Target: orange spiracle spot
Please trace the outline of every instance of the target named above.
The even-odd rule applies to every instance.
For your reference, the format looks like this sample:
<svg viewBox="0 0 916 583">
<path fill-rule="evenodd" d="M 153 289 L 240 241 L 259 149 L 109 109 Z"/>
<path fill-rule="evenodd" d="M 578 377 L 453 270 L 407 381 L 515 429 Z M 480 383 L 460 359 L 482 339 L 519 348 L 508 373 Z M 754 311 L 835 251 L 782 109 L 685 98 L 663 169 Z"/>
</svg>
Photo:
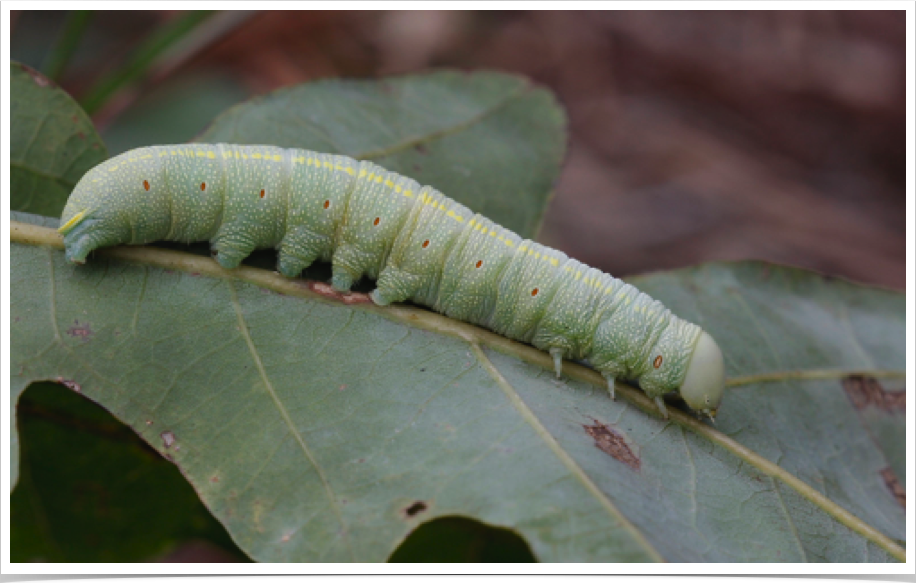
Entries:
<svg viewBox="0 0 916 583">
<path fill-rule="evenodd" d="M 426 248 L 429 246 L 430 242 L 427 238 L 422 244 L 422 248 Z"/>
<path fill-rule="evenodd" d="M 655 369 L 658 369 L 661 365 L 663 361 L 663 359 L 662 355 L 658 355 L 654 360 L 653 365 Z"/>
<path fill-rule="evenodd" d="M 476 263 L 475 267 L 479 269 L 482 265 L 482 260 L 480 260 Z"/>
<path fill-rule="evenodd" d="M 206 189 L 206 182 L 202 182 L 200 185 L 200 189 L 201 191 L 205 191 Z"/>
<path fill-rule="evenodd" d="M 260 192 L 260 198 L 264 199 L 266 194 L 265 190 L 266 189 L 261 189 Z"/>
<path fill-rule="evenodd" d="M 539 288 L 534 288 L 531 292 L 531 296 L 533 297 L 538 295 L 539 291 Z"/>
<path fill-rule="evenodd" d="M 376 217 L 373 223 L 374 226 L 378 226 L 380 223 L 380 218 L 378 217 Z"/>
<path fill-rule="evenodd" d="M 324 210 L 325 209 L 328 209 L 330 206 L 330 201 L 328 200 L 326 200 L 323 205 Z"/>
<path fill-rule="evenodd" d="M 150 189 L 150 183 L 146 180 L 143 181 L 143 186 L 146 191 L 149 191 Z"/>
</svg>

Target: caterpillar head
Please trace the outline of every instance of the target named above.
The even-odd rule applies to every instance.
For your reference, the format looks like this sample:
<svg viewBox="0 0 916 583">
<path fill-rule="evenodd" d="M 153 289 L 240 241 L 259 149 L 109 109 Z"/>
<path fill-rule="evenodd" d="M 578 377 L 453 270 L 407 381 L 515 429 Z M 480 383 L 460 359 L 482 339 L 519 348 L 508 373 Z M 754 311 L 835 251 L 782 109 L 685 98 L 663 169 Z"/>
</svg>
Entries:
<svg viewBox="0 0 916 583">
<path fill-rule="evenodd" d="M 707 333 L 703 331 L 697 341 L 696 345 L 688 362 L 684 380 L 679 389 L 680 395 L 691 408 L 697 411 L 701 411 L 711 418 L 715 418 L 724 390 L 724 362 L 722 352 L 713 338 Z"/>
<path fill-rule="evenodd" d="M 711 418 L 715 418 L 724 390 L 724 360 L 720 349 L 715 341 L 709 334 L 701 329 L 697 335 L 697 327 L 687 322 L 677 320 L 672 322 L 659 338 L 648 357 L 649 361 L 647 371 L 639 379 L 640 386 L 652 397 L 676 389 L 690 408 L 703 413 Z"/>
</svg>

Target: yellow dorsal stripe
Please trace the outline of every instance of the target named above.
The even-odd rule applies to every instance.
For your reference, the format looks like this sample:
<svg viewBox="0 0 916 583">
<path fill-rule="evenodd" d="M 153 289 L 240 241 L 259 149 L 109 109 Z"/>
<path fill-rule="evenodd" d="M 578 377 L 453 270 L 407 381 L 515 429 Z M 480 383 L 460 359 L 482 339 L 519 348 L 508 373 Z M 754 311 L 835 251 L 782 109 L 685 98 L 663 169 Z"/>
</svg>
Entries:
<svg viewBox="0 0 916 583">
<path fill-rule="evenodd" d="M 68 232 L 77 224 L 82 220 L 86 213 L 85 210 L 78 213 L 63 225 L 58 228 L 58 232 L 62 234 L 66 234 Z"/>
</svg>

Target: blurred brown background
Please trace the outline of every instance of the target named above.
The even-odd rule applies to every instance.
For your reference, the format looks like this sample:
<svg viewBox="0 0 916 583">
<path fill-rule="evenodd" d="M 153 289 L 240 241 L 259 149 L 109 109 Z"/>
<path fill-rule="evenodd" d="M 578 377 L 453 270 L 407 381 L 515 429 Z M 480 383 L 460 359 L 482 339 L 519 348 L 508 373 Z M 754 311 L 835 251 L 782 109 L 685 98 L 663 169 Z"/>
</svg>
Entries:
<svg viewBox="0 0 916 583">
<path fill-rule="evenodd" d="M 205 33 L 156 65 L 154 73 L 94 116 L 113 152 L 143 144 L 189 139 L 230 103 L 283 86 L 330 76 L 370 77 L 413 72 L 433 67 L 488 68 L 521 73 L 553 89 L 568 109 L 570 124 L 568 159 L 538 239 L 617 276 L 690 265 L 711 260 L 765 259 L 811 268 L 863 282 L 901 288 L 905 286 L 905 12 L 427 12 L 282 12 L 218 14 Z M 61 84 L 78 97 L 98 72 L 116 67 L 144 34 L 177 15 L 166 12 L 98 13 Z M 62 25 L 55 13 L 14 14 L 12 57 L 37 66 Z"/>
</svg>

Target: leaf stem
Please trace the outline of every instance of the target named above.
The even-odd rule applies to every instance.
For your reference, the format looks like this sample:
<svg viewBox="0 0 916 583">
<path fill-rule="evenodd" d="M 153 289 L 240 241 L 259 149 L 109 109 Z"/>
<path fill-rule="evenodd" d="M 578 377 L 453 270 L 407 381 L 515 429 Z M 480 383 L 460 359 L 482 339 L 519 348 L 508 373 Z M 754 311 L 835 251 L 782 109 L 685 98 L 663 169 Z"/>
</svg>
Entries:
<svg viewBox="0 0 916 583">
<path fill-rule="evenodd" d="M 319 285 L 303 280 L 290 280 L 274 272 L 246 266 L 226 271 L 210 258 L 177 251 L 138 246 L 120 246 L 99 250 L 98 254 L 105 257 L 167 269 L 179 270 L 217 278 L 242 281 L 284 294 L 329 303 L 350 302 L 355 307 L 407 325 L 460 338 L 475 346 L 483 345 L 552 371 L 553 359 L 546 353 L 467 323 L 460 322 L 423 309 L 399 305 L 382 307 L 357 299 L 364 294 L 344 294 L 332 300 L 329 294 L 317 291 Z M 788 485 L 836 520 L 902 562 L 906 562 L 906 551 L 900 544 L 846 510 L 817 490 L 774 463 L 692 416 L 676 409 L 669 409 L 670 421 L 709 440 L 765 474 Z M 10 221 L 10 242 L 63 249 L 63 240 L 55 230 L 16 221 Z M 616 394 L 650 415 L 659 415 L 653 400 L 635 387 L 619 383 L 614 386 Z M 605 379 L 594 370 L 574 363 L 563 363 L 564 375 L 606 389 Z M 836 372 L 837 378 L 846 373 Z"/>
</svg>

